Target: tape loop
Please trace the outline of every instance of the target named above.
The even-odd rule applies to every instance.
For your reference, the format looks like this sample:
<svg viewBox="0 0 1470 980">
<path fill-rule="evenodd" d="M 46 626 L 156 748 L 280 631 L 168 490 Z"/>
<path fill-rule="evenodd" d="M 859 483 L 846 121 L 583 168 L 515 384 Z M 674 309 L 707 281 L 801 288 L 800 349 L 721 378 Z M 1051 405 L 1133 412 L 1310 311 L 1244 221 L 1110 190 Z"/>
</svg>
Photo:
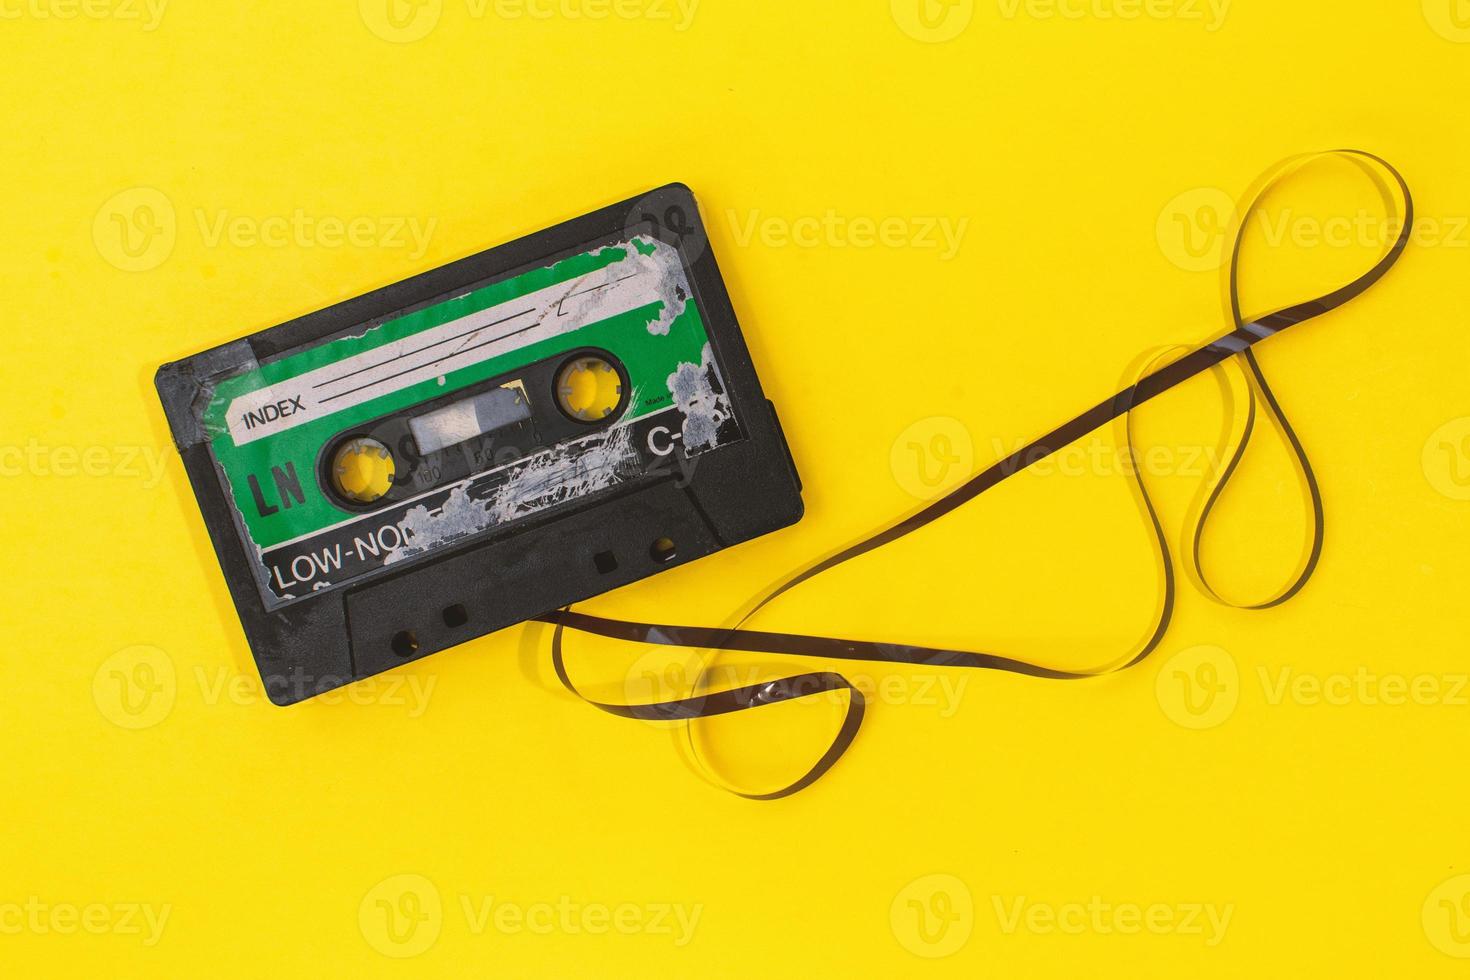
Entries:
<svg viewBox="0 0 1470 980">
<path fill-rule="evenodd" d="M 566 689 L 599 709 L 623 717 L 687 722 L 842 691 L 848 699 L 842 724 L 823 756 L 800 779 L 769 793 L 749 793 L 727 784 L 700 758 L 690 729 L 690 744 L 707 779 L 746 799 L 771 800 L 793 795 L 817 781 L 846 752 L 860 730 L 866 703 L 861 691 L 840 674 L 828 672 L 793 675 L 776 682 L 701 694 L 704 672 L 691 683 L 689 696 L 652 704 L 620 705 L 594 701 L 578 691 L 567 673 L 562 649 L 565 629 L 643 644 L 841 660 L 995 670 L 1048 679 L 1073 680 L 1097 677 L 1137 665 L 1158 648 L 1169 628 L 1177 595 L 1174 566 L 1166 532 L 1142 475 L 1133 467 L 1133 485 L 1155 541 L 1163 582 L 1156 622 L 1139 648 L 1109 666 L 1089 671 L 1060 670 L 990 653 L 746 629 L 747 622 L 779 597 L 834 568 L 879 549 L 943 518 L 1006 479 L 1113 421 L 1122 420 L 1130 454 L 1133 450 L 1132 413 L 1136 408 L 1204 372 L 1244 372 L 1247 410 L 1242 428 L 1229 439 L 1228 462 L 1206 484 L 1186 535 L 1185 568 L 1197 587 L 1214 601 L 1237 608 L 1264 610 L 1288 601 L 1305 587 L 1321 558 L 1325 523 L 1320 489 L 1306 452 L 1269 385 L 1253 347 L 1288 328 L 1331 312 L 1363 294 L 1385 276 L 1405 252 L 1413 228 L 1414 208 L 1408 184 L 1395 168 L 1374 154 L 1347 149 L 1291 157 L 1262 175 L 1245 198 L 1222 286 L 1232 331 L 1198 348 L 1175 348 L 1147 362 L 1134 384 L 988 468 L 916 512 L 851 545 L 843 547 L 778 583 L 750 605 L 732 628 L 657 625 L 593 616 L 564 609 L 538 618 L 554 626 L 551 648 L 553 667 Z M 1247 223 L 1269 192 L 1310 163 L 1330 158 L 1348 160 L 1367 173 L 1381 192 L 1399 234 L 1369 271 L 1330 293 L 1247 320 L 1241 313 L 1239 273 Z M 1202 541 L 1212 514 L 1258 429 L 1261 409 L 1287 441 L 1309 496 L 1313 517 L 1311 539 L 1300 568 L 1279 592 L 1266 600 L 1244 603 L 1229 601 L 1210 583 L 1201 566 Z"/>
</svg>

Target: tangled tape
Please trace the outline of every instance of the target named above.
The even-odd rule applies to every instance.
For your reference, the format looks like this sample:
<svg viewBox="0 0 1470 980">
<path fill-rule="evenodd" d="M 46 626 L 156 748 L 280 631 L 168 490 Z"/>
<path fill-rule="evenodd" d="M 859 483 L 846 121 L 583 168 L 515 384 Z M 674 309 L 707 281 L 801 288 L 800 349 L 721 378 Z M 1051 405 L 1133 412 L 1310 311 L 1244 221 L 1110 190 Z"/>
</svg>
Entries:
<svg viewBox="0 0 1470 980">
<path fill-rule="evenodd" d="M 1321 494 L 1307 455 L 1270 387 L 1253 350 L 1256 345 L 1289 328 L 1335 310 L 1367 291 L 1395 265 L 1407 246 L 1413 225 L 1413 202 L 1405 179 L 1385 160 L 1360 150 L 1337 150 L 1291 157 L 1260 177 L 1242 207 L 1224 283 L 1232 330 L 1201 347 L 1176 349 L 1152 360 L 1132 385 L 981 472 L 922 509 L 875 534 L 825 557 L 776 585 L 752 604 L 736 626 L 728 628 L 662 625 L 598 617 L 565 609 L 538 618 L 554 627 L 551 644 L 552 665 L 566 689 L 609 714 L 648 721 L 693 721 L 836 692 L 847 695 L 846 716 L 823 756 L 799 779 L 774 792 L 750 793 L 726 785 L 730 791 L 748 799 L 771 800 L 793 795 L 823 776 L 854 742 L 865 712 L 865 695 L 840 673 L 816 670 L 771 681 L 648 704 L 611 704 L 587 698 L 571 680 L 565 664 L 563 645 L 566 629 L 654 646 L 762 653 L 809 658 L 993 670 L 1057 680 L 1093 678 L 1138 665 L 1159 647 L 1169 628 L 1176 599 L 1176 575 L 1166 532 L 1141 474 L 1133 467 L 1134 486 L 1152 529 L 1164 585 L 1156 624 L 1140 648 L 1113 666 L 1093 671 L 1058 670 L 991 653 L 747 629 L 745 624 L 769 604 L 811 579 L 934 523 L 1004 481 L 1108 423 L 1122 418 L 1131 449 L 1133 409 L 1208 370 L 1230 370 L 1246 393 L 1244 422 L 1232 440 L 1227 460 L 1212 479 L 1194 516 L 1185 551 L 1185 566 L 1196 586 L 1214 601 L 1237 608 L 1263 610 L 1287 602 L 1307 584 L 1322 553 L 1324 522 Z M 1246 321 L 1239 296 L 1239 267 L 1247 223 L 1271 191 L 1304 166 L 1326 158 L 1345 159 L 1365 170 L 1383 195 L 1399 234 L 1373 267 L 1349 283 L 1325 295 Z M 1211 514 L 1246 451 L 1263 410 L 1287 440 L 1309 496 L 1312 515 L 1311 542 L 1292 581 L 1264 601 L 1239 603 L 1228 600 L 1209 582 L 1201 566 L 1202 539 Z"/>
</svg>

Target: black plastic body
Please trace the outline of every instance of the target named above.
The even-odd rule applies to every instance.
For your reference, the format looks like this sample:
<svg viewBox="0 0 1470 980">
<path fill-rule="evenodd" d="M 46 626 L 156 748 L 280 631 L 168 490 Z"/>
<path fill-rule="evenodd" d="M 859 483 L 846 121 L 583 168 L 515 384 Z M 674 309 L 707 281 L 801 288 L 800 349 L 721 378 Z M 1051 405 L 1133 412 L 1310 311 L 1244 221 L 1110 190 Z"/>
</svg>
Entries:
<svg viewBox="0 0 1470 980">
<path fill-rule="evenodd" d="M 689 188 L 673 184 L 158 369 L 157 388 L 268 696 L 278 705 L 296 702 L 794 524 L 802 517 L 801 485 L 772 404 L 765 398 Z M 679 248 L 743 438 L 658 472 L 499 529 L 352 584 L 267 610 L 247 559 L 230 496 L 223 486 L 198 418 L 217 380 L 379 319 L 574 251 L 624 241 L 630 233 L 651 234 Z M 672 557 L 652 547 L 660 538 L 674 542 Z"/>
</svg>

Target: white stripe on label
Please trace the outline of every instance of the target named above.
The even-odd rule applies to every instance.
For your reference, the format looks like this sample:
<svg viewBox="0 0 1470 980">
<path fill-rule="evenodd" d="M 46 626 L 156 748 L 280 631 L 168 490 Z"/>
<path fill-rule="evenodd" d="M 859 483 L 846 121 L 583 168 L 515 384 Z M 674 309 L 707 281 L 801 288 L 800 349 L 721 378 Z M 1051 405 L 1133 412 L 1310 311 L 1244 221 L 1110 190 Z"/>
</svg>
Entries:
<svg viewBox="0 0 1470 980">
<path fill-rule="evenodd" d="M 676 249 L 657 242 L 654 253 L 646 256 L 627 245 L 628 257 L 595 272 L 489 308 L 233 399 L 227 412 L 227 428 L 237 446 L 247 444 L 427 380 L 431 380 L 509 352 L 663 300 L 663 321 L 683 311 L 674 309 L 676 295 L 689 296 L 687 282 Z"/>
</svg>

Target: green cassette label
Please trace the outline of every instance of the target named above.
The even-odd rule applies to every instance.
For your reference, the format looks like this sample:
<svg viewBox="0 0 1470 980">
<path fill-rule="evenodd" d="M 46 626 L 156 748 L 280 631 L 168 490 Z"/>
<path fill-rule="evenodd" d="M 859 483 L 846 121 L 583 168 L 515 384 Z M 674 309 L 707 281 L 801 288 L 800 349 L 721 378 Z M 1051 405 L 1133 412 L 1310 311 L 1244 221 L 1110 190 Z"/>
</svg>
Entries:
<svg viewBox="0 0 1470 980">
<path fill-rule="evenodd" d="M 218 472 L 233 501 L 268 607 L 330 588 L 632 479 L 673 455 L 676 443 L 689 458 L 741 437 L 677 249 L 650 238 L 636 238 L 618 245 L 599 248 L 480 287 L 296 352 L 219 383 L 203 415 Z M 487 464 L 466 478 L 370 513 L 344 505 L 322 486 L 322 453 L 342 434 L 586 347 L 611 352 L 623 366 L 631 391 L 621 415 L 611 425 L 499 466 Z"/>
</svg>

